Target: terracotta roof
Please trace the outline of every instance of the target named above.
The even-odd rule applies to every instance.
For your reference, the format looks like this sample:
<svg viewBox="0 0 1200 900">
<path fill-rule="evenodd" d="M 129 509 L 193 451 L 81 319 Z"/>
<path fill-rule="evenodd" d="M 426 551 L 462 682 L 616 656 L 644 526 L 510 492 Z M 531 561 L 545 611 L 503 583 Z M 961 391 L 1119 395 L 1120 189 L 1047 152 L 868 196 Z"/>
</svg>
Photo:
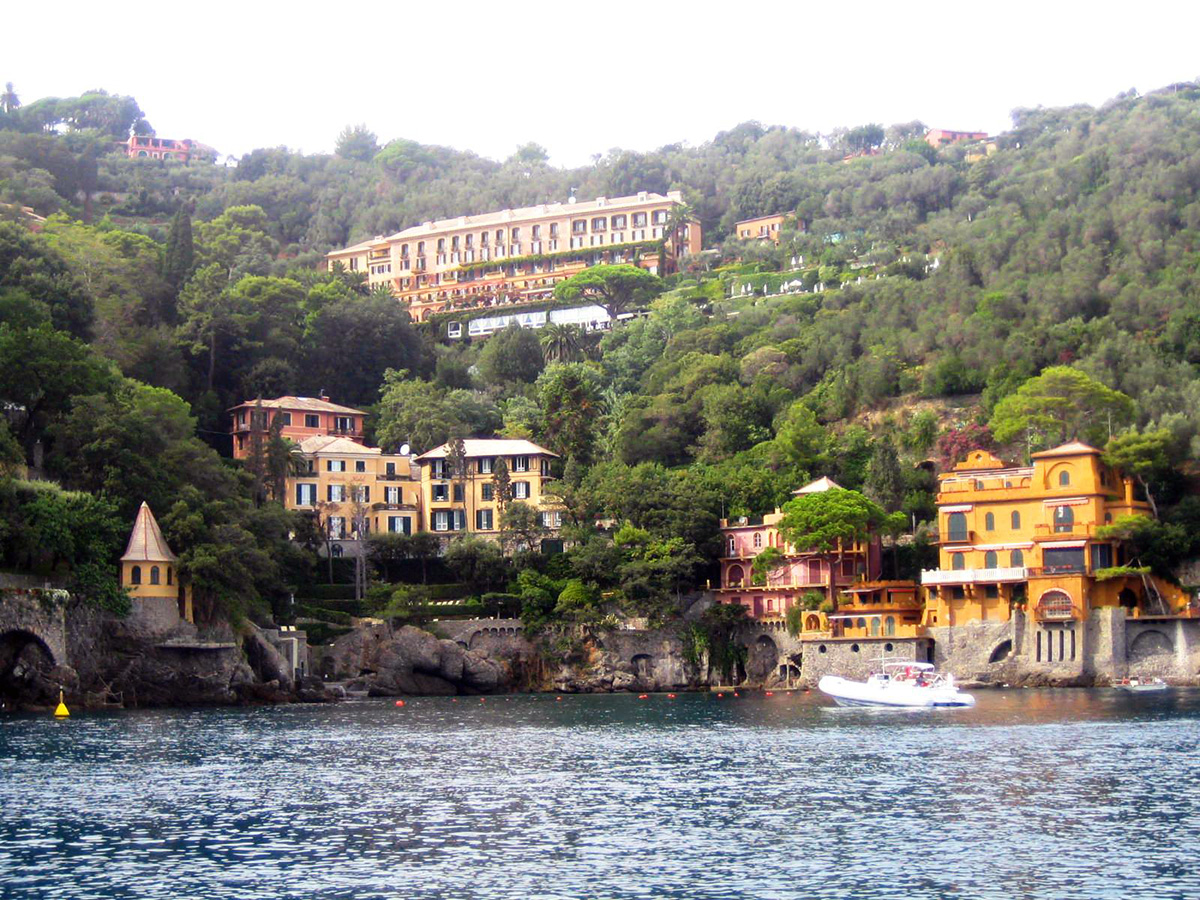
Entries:
<svg viewBox="0 0 1200 900">
<path fill-rule="evenodd" d="M 558 456 L 554 453 L 525 439 L 464 439 L 467 458 L 515 455 L 539 455 Z M 417 461 L 445 458 L 449 444 L 443 444 L 417 457 Z"/>
<path fill-rule="evenodd" d="M 827 491 L 831 489 L 841 489 L 841 486 L 828 477 L 824 476 L 792 492 L 795 495 L 802 495 Z"/>
<path fill-rule="evenodd" d="M 170 549 L 147 503 L 143 502 L 140 507 L 124 554 L 120 561 L 137 562 L 141 561 L 160 562 L 174 562 L 177 558 Z"/>
<path fill-rule="evenodd" d="M 381 455 L 381 449 L 376 447 L 368 447 L 344 437 L 328 435 L 314 435 L 300 441 L 299 446 L 302 452 L 307 455 L 318 453 L 325 454 L 336 454 Z"/>
<path fill-rule="evenodd" d="M 285 396 L 275 399 L 263 399 L 261 402 L 264 409 L 298 410 L 315 412 L 319 411 L 339 413 L 345 413 L 365 415 L 364 411 L 336 404 L 317 398 L 293 396 Z M 259 401 L 255 399 L 246 401 L 228 410 L 230 411 L 246 407 L 254 408 Z"/>
<path fill-rule="evenodd" d="M 1092 446 L 1079 441 L 1072 441 L 1054 448 L 1032 454 L 1031 458 L 1035 459 L 1040 458 L 1075 455 L 1100 455 L 1102 451 Z"/>
<path fill-rule="evenodd" d="M 515 224 L 552 216 L 581 216 L 602 211 L 606 213 L 634 208 L 650 203 L 679 202 L 679 197 L 649 192 L 639 194 L 570 203 L 558 202 L 468 216 L 460 216 L 423 223 L 392 234 L 382 239 L 375 239 L 330 252 L 327 256 L 332 257 L 354 251 L 359 251 L 388 242 L 420 237 L 463 228 L 484 228 L 498 225 Z"/>
</svg>

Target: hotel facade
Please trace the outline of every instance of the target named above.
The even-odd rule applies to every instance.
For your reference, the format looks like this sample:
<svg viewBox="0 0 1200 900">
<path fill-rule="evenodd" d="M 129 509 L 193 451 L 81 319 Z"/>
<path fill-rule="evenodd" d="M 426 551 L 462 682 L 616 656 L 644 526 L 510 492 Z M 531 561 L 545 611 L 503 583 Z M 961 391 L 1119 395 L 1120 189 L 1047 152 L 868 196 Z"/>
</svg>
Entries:
<svg viewBox="0 0 1200 900">
<path fill-rule="evenodd" d="M 684 202 L 679 191 L 669 191 L 665 195 L 649 192 L 623 197 L 550 204 L 428 222 L 327 254 L 327 266 L 365 274 L 369 286 L 384 285 L 410 306 L 415 322 L 451 309 L 533 302 L 550 296 L 556 283 L 595 264 L 633 263 L 655 274 L 668 274 L 683 255 L 700 252 L 702 233 L 698 223 L 690 223 L 669 234 L 670 212 Z"/>
</svg>

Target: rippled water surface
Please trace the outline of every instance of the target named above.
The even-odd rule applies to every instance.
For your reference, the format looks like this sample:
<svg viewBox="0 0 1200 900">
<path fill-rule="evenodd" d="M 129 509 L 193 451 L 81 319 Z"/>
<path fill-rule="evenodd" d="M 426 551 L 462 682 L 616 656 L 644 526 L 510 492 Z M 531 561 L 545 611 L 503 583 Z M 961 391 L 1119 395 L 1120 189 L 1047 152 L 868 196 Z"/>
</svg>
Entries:
<svg viewBox="0 0 1200 900">
<path fill-rule="evenodd" d="M 915 712 L 828 709 L 818 694 L 728 697 L 611 696 L 411 699 L 402 710 L 383 700 L 317 707 L 77 714 L 64 723 L 41 716 L 0 718 L 0 898 L 33 898 L 742 898 L 1063 898 L 1200 898 L 1200 691 L 1175 689 L 1164 695 L 1133 696 L 1110 690 L 980 692 L 976 709 Z"/>
</svg>

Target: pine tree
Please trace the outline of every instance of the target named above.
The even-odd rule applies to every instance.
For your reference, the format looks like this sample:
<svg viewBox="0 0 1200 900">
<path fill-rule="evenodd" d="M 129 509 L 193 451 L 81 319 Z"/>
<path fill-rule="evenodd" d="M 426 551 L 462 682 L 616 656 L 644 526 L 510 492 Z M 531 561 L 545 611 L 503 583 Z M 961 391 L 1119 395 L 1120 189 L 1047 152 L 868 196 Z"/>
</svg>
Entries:
<svg viewBox="0 0 1200 900">
<path fill-rule="evenodd" d="M 884 437 L 876 445 L 867 467 L 864 489 L 865 494 L 889 512 L 898 509 L 904 495 L 904 480 L 896 449 L 889 436 Z"/>
</svg>

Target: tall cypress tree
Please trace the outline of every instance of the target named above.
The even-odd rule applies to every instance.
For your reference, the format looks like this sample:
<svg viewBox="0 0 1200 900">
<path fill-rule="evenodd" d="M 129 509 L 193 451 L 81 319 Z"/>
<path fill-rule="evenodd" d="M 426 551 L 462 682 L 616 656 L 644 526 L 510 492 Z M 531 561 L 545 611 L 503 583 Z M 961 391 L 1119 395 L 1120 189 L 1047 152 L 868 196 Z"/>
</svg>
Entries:
<svg viewBox="0 0 1200 900">
<path fill-rule="evenodd" d="M 172 293 L 171 310 L 164 310 L 164 319 L 170 321 L 174 320 L 174 299 L 192 270 L 194 262 L 194 250 L 190 215 L 185 207 L 180 207 L 172 221 L 163 262 L 163 276 L 170 286 Z"/>
</svg>

